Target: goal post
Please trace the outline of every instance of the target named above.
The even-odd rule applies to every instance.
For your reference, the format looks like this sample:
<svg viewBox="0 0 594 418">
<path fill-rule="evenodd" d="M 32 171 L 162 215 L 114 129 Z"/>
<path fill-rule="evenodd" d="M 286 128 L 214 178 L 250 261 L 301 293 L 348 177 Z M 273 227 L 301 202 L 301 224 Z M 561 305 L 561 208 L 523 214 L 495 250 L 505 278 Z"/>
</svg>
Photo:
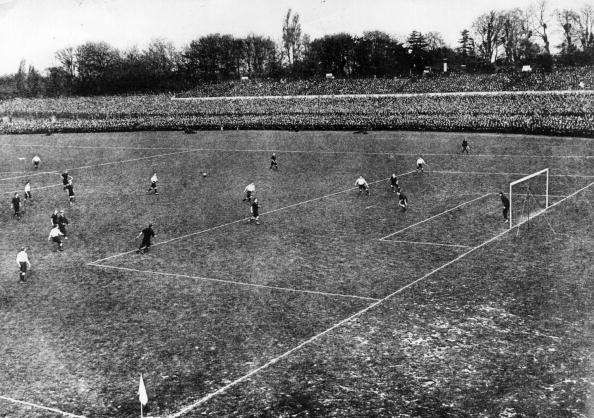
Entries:
<svg viewBox="0 0 594 418">
<path fill-rule="evenodd" d="M 523 223 L 546 209 L 549 205 L 549 169 L 547 168 L 510 182 L 509 187 L 509 198 L 510 202 L 509 215 L 509 227 L 511 228 L 515 225 Z"/>
</svg>

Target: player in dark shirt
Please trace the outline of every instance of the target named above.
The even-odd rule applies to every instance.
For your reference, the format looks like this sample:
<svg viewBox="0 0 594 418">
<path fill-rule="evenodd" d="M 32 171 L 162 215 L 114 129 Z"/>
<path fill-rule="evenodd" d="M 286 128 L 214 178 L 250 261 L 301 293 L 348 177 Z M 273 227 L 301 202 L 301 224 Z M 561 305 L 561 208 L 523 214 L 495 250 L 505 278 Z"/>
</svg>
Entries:
<svg viewBox="0 0 594 418">
<path fill-rule="evenodd" d="M 68 191 L 69 200 L 69 204 L 73 204 L 75 200 L 75 197 L 73 187 L 73 181 L 72 177 L 68 177 L 67 182 L 63 189 Z"/>
<path fill-rule="evenodd" d="M 391 188 L 393 192 L 399 193 L 401 189 L 400 188 L 398 178 L 395 176 L 397 175 L 393 173 L 390 178 L 390 188 Z"/>
<path fill-rule="evenodd" d="M 469 144 L 467 140 L 465 138 L 462 142 L 462 153 L 470 154 L 469 153 Z"/>
<path fill-rule="evenodd" d="M 140 246 L 138 250 L 138 253 L 143 253 L 149 251 L 151 244 L 151 240 L 155 235 L 154 231 L 152 228 L 152 224 L 149 224 L 147 228 L 143 229 L 138 235 L 137 238 L 140 238 L 142 235 L 142 241 Z"/>
<path fill-rule="evenodd" d="M 67 239 L 67 232 L 66 227 L 69 223 L 68 219 L 65 216 L 64 210 L 61 210 L 58 215 L 57 218 L 57 224 L 61 233 L 64 235 L 64 239 Z"/>
<path fill-rule="evenodd" d="M 509 214 L 510 202 L 508 198 L 502 193 L 504 192 L 500 192 L 499 195 L 501 199 L 501 201 L 503 205 L 503 214 L 504 222 L 508 222 L 509 220 Z"/>
<path fill-rule="evenodd" d="M 21 218 L 21 200 L 17 192 L 16 194 L 16 191 L 12 199 L 11 204 L 14 212 L 13 213 L 13 218 L 15 217 L 20 220 Z"/>
<path fill-rule="evenodd" d="M 58 226 L 59 213 L 57 209 L 56 208 L 51 216 L 52 225 L 53 227 Z"/>
<path fill-rule="evenodd" d="M 65 191 L 66 187 L 64 186 L 67 186 L 69 182 L 69 179 L 71 179 L 68 172 L 66 171 L 61 174 L 62 178 L 62 181 Z"/>
<path fill-rule="evenodd" d="M 273 153 L 270 159 L 270 165 L 269 169 L 273 169 L 278 170 L 278 164 L 276 158 L 277 158 L 275 153 Z"/>
<path fill-rule="evenodd" d="M 401 211 L 404 212 L 406 211 L 408 207 L 408 203 L 406 195 L 405 195 L 402 193 L 398 193 L 399 201 L 399 203 L 398 203 L 401 208 Z"/>
<path fill-rule="evenodd" d="M 259 199 L 255 198 L 252 203 L 250 208 L 251 216 L 250 222 L 254 222 L 258 225 L 260 224 L 259 219 L 259 205 L 258 200 Z"/>
</svg>

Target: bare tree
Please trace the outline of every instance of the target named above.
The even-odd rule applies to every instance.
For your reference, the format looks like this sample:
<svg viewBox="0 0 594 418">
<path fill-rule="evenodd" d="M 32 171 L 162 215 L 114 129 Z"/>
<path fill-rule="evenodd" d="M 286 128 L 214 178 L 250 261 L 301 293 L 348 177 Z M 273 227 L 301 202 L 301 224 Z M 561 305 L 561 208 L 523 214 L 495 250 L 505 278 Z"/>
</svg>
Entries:
<svg viewBox="0 0 594 418">
<path fill-rule="evenodd" d="M 547 55 L 550 55 L 550 43 L 548 35 L 549 24 L 548 21 L 550 16 L 547 12 L 547 4 L 546 0 L 540 0 L 536 5 L 531 7 L 528 12 L 530 20 L 530 26 L 533 30 L 543 42 L 544 50 Z"/>
<path fill-rule="evenodd" d="M 428 50 L 432 51 L 440 49 L 446 47 L 446 45 L 440 32 L 434 31 L 430 31 L 425 34 L 425 39 L 427 43 L 427 46 Z"/>
<path fill-rule="evenodd" d="M 292 10 L 289 8 L 285 17 L 282 30 L 283 30 L 283 48 L 285 50 L 289 66 L 293 64 L 299 52 L 301 41 L 301 34 L 302 34 L 299 14 L 292 14 Z"/>
<path fill-rule="evenodd" d="M 68 47 L 57 51 L 55 54 L 56 58 L 66 72 L 70 77 L 74 77 L 76 70 L 76 55 L 74 47 Z"/>
<path fill-rule="evenodd" d="M 585 5 L 581 10 L 577 20 L 578 32 L 578 36 L 581 46 L 584 51 L 593 46 L 594 46 L 594 36 L 593 32 L 594 18 L 594 11 L 591 5 Z"/>
<path fill-rule="evenodd" d="M 501 38 L 501 42 L 504 48 L 505 54 L 505 58 L 508 64 L 515 64 L 519 61 L 523 54 L 523 50 L 525 46 L 530 39 L 532 34 L 528 22 L 527 13 L 516 7 L 501 14 L 502 21 Z"/>
<path fill-rule="evenodd" d="M 493 63 L 498 57 L 498 50 L 501 43 L 501 34 L 503 26 L 503 20 L 500 12 L 492 10 L 480 16 L 474 21 L 472 27 L 475 34 L 475 39 L 479 39 L 478 50 L 481 56 L 486 60 Z"/>
<path fill-rule="evenodd" d="M 579 16 L 576 12 L 570 9 L 556 10 L 557 20 L 563 31 L 563 41 L 561 45 L 561 52 L 565 54 L 570 54 L 576 51 L 575 41 L 577 37 L 577 31 Z"/>
</svg>

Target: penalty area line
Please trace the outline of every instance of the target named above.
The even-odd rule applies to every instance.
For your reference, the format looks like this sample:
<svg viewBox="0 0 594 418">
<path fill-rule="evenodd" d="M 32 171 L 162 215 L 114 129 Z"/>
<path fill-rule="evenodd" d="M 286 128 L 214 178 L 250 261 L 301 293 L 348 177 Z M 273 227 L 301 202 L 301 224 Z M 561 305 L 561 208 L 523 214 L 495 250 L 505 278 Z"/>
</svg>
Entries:
<svg viewBox="0 0 594 418">
<path fill-rule="evenodd" d="M 73 414 L 53 408 L 45 406 L 24 401 L 19 400 L 12 398 L 6 396 L 0 395 L 0 399 L 2 399 L 13 403 L 25 405 L 30 407 L 49 411 L 54 412 L 67 417 L 76 418 L 85 418 L 85 416 Z"/>
<path fill-rule="evenodd" d="M 156 246 L 165 244 L 190 237 L 198 235 L 239 223 L 249 221 L 249 217 L 240 219 L 209 228 L 172 238 L 167 240 L 155 243 L 151 246 Z M 358 189 L 355 187 L 350 187 L 352 188 L 345 189 L 329 194 L 315 198 L 299 202 L 262 213 L 260 215 L 267 215 L 317 201 L 341 194 L 342 194 Z M 136 252 L 136 249 L 123 252 L 117 253 L 107 257 L 90 262 L 89 264 L 97 264 L 118 257 Z M 367 183 L 369 184 L 375 184 L 386 181 L 390 178 L 386 178 Z M 411 170 L 411 171 L 399 174 L 398 177 L 408 175 L 416 172 L 416 170 Z"/>
<path fill-rule="evenodd" d="M 101 268 L 118 270 L 122 271 L 147 274 L 159 275 L 173 277 L 178 277 L 213 282 L 260 288 L 297 293 L 304 293 L 324 296 L 357 299 L 372 301 L 380 300 L 377 298 L 328 292 L 284 287 L 258 284 L 244 282 L 232 280 L 219 279 L 199 276 L 195 276 L 183 274 L 163 272 L 159 271 L 144 270 L 94 263 L 90 263 L 87 265 Z"/>
<path fill-rule="evenodd" d="M 225 392 L 229 389 L 233 387 L 275 364 L 297 351 L 324 336 L 334 330 L 348 323 L 392 298 L 396 295 L 424 280 L 438 272 L 460 260 L 479 249 L 497 240 L 524 223 L 519 224 L 505 230 L 447 262 L 428 273 L 417 279 L 344 319 L 325 330 L 315 335 L 282 354 L 272 359 L 266 363 L 242 376 L 213 392 L 184 407 L 179 411 L 173 414 L 168 415 L 168 418 L 177 418 L 186 414 L 200 406 L 216 396 Z M 538 214 L 539 215 L 554 207 L 592 186 L 594 182 L 591 183 L 567 196 L 567 197 L 551 205 Z"/>
</svg>

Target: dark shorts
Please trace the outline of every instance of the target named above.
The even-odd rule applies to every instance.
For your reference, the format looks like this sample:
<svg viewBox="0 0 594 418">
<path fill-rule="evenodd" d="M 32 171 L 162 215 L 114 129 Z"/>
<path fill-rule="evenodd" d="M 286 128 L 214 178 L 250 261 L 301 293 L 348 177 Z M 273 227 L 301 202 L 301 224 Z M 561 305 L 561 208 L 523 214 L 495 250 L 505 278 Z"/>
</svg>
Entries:
<svg viewBox="0 0 594 418">
<path fill-rule="evenodd" d="M 151 186 L 150 187 L 154 189 L 157 188 L 157 182 L 151 182 Z"/>
<path fill-rule="evenodd" d="M 147 247 L 147 248 L 151 246 L 151 244 L 150 240 L 143 240 L 141 244 L 141 247 Z"/>
<path fill-rule="evenodd" d="M 251 197 L 253 192 L 251 191 L 246 191 L 246 197 L 249 198 Z"/>
<path fill-rule="evenodd" d="M 56 237 L 52 237 L 52 241 L 56 243 L 60 244 L 62 243 L 62 239 L 61 236 L 54 236 Z"/>
<path fill-rule="evenodd" d="M 359 190 L 366 190 L 367 188 L 367 186 L 363 184 L 364 185 L 358 185 Z"/>
<path fill-rule="evenodd" d="M 74 192 L 72 187 L 68 187 L 68 192 L 69 196 L 74 196 Z"/>
<path fill-rule="evenodd" d="M 19 263 L 20 265 L 20 271 L 24 273 L 28 272 L 27 271 L 27 263 L 25 262 L 21 262 Z"/>
<path fill-rule="evenodd" d="M 423 169 L 423 165 L 421 164 L 417 164 L 417 169 Z"/>
</svg>

